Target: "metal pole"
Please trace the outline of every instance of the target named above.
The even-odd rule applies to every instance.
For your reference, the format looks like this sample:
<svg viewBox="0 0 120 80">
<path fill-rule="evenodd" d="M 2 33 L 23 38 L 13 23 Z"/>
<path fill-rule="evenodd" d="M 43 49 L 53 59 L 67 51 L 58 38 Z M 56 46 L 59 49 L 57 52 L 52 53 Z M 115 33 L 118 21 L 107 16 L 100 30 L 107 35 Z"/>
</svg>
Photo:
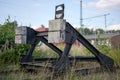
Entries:
<svg viewBox="0 0 120 80">
<path fill-rule="evenodd" d="M 106 26 L 107 28 L 106 21 L 106 16 L 108 15 L 104 15 L 105 21 L 105 35 L 106 33 Z"/>
<path fill-rule="evenodd" d="M 80 24 L 81 28 L 83 28 L 83 24 L 82 11 L 82 0 L 80 0 Z M 79 30 L 81 31 L 81 34 L 83 34 L 83 29 Z"/>
<path fill-rule="evenodd" d="M 106 34 L 107 22 L 107 15 L 111 15 L 109 13 L 108 14 L 104 14 L 105 24 L 105 34 Z"/>
</svg>

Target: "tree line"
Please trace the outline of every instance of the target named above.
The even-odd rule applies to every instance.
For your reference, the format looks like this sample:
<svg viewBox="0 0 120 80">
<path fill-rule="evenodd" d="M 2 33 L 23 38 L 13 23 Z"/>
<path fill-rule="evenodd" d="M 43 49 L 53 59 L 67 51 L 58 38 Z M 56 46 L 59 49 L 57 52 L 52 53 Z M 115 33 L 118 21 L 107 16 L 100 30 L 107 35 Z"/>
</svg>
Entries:
<svg viewBox="0 0 120 80">
<path fill-rule="evenodd" d="M 95 30 L 92 28 L 93 29 L 85 28 L 76 28 L 78 32 L 79 32 L 85 35 L 96 34 L 94 33 L 98 34 L 96 33 L 102 34 L 107 33 L 111 34 L 109 33 L 120 33 L 120 30 L 109 30 L 105 31 L 104 29 L 100 28 L 99 28 Z"/>
</svg>

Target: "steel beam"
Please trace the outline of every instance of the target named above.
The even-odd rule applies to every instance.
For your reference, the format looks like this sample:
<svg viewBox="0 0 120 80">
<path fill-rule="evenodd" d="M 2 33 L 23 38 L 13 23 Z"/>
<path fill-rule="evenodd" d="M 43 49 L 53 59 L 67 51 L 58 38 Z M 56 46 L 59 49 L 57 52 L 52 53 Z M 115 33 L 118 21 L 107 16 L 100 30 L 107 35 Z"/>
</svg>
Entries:
<svg viewBox="0 0 120 80">
<path fill-rule="evenodd" d="M 86 41 L 88 40 L 84 38 L 77 30 L 72 27 L 72 25 L 67 22 L 66 23 L 66 27 L 69 29 L 73 30 L 73 32 L 74 32 L 76 36 L 78 41 L 84 45 L 88 50 L 92 52 L 93 56 L 94 54 L 100 64 L 103 65 L 108 66 L 106 65 L 111 65 L 109 66 L 114 65 L 114 60 L 107 56 L 106 56 L 97 50 L 93 45 L 88 42 L 90 41 Z"/>
</svg>

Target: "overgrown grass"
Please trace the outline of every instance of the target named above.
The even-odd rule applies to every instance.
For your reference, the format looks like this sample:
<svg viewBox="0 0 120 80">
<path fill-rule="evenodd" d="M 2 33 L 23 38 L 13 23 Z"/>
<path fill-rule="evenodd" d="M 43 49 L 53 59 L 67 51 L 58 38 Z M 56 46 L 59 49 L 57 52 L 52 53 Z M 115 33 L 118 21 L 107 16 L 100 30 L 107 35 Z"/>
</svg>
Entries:
<svg viewBox="0 0 120 80">
<path fill-rule="evenodd" d="M 120 68 L 120 48 L 114 48 L 107 46 L 99 46 L 99 50 L 104 54 L 110 57 L 114 60 L 115 66 L 119 66 Z"/>
<path fill-rule="evenodd" d="M 120 80 L 120 70 L 118 70 L 115 72 L 102 72 L 96 73 L 85 75 L 77 74 L 73 71 L 69 71 L 66 73 L 56 76 L 53 74 L 54 73 L 49 71 L 43 70 L 36 73 L 34 73 L 26 72 L 22 71 L 16 74 L 17 73 L 8 74 L 4 75 L 0 75 L 0 80 Z"/>
<path fill-rule="evenodd" d="M 13 63 L 14 64 L 19 63 L 19 61 L 21 57 L 20 55 L 25 55 L 27 52 L 29 48 L 29 45 L 16 45 L 15 48 L 11 49 L 4 50 L 2 53 L 1 55 L 0 53 L 0 63 L 3 64 L 9 64 Z M 120 66 L 120 56 L 119 58 L 120 54 L 120 50 L 118 47 L 117 49 L 106 46 L 98 46 L 98 50 L 104 54 L 112 58 L 115 62 L 115 66 Z M 58 54 L 57 54 L 52 50 L 49 48 L 45 46 L 46 47 L 40 48 L 42 47 L 38 47 L 34 50 L 33 55 L 34 58 L 41 58 L 46 57 L 44 58 L 53 57 L 59 57 Z M 70 53 L 71 56 L 93 56 L 93 54 L 88 50 L 84 47 L 74 46 L 72 46 Z M 58 48 L 60 48 L 63 52 L 64 48 L 62 45 L 58 46 Z"/>
<path fill-rule="evenodd" d="M 27 51 L 29 46 L 27 45 L 15 45 L 14 47 L 16 48 L 8 48 L 3 50 L 0 54 L 0 67 L 5 67 L 7 65 L 18 65 L 21 58 L 21 54 L 22 55 L 26 54 Z"/>
<path fill-rule="evenodd" d="M 5 75 L 0 75 L 0 79 L 3 80 L 26 80 L 24 79 L 33 80 L 53 80 L 53 79 L 53 75 L 55 79 L 54 80 L 102 80 L 100 79 L 105 80 L 120 80 L 120 71 L 119 69 L 114 72 L 102 72 L 91 74 L 84 76 L 80 74 L 76 74 L 74 71 L 75 68 L 73 67 L 72 66 L 71 70 L 67 71 L 66 74 L 63 74 L 58 76 L 54 76 L 53 73 L 54 72 L 48 71 L 45 69 L 43 69 L 43 70 L 36 73 L 30 73 L 22 71 L 22 72 L 16 74 L 16 73 L 9 74 Z M 24 48 L 24 46 L 20 46 L 19 48 L 21 49 L 17 49 L 5 50 L 2 54 L 0 58 L 1 59 L 0 62 L 3 62 L 0 64 L 8 64 L 4 66 L 6 66 L 6 68 L 3 66 L 4 67 L 0 67 L 0 69 L 14 69 L 19 68 L 19 66 L 17 65 L 13 66 L 10 64 L 14 64 L 19 63 L 20 56 L 17 55 L 24 54 L 27 52 L 28 48 Z M 115 62 L 115 66 L 120 66 L 120 49 L 116 49 L 104 46 L 99 46 L 98 48 L 100 51 L 101 52 L 106 55 L 112 58 Z M 51 57 L 58 57 L 58 55 L 53 51 L 47 47 L 41 48 L 39 48 L 37 47 L 34 52 L 33 55 L 34 58 Z M 70 52 L 70 55 L 73 56 L 93 56 L 86 48 L 73 46 L 73 47 Z M 86 66 L 90 67 L 91 65 L 94 66 L 96 66 L 96 62 L 94 65 L 92 64 L 88 64 L 84 66 Z M 83 64 L 81 63 L 77 63 L 80 65 L 78 65 L 79 67 L 83 66 Z M 64 48 L 63 46 L 59 46 L 59 48 L 63 50 Z"/>
<path fill-rule="evenodd" d="M 38 47 L 34 50 L 33 55 L 34 58 L 47 58 L 54 57 L 58 57 L 58 54 L 46 46 L 44 48 L 40 48 Z"/>
<path fill-rule="evenodd" d="M 97 49 L 103 54 L 107 56 L 108 56 L 114 60 L 115 66 L 119 66 L 120 68 L 120 48 L 113 48 L 108 46 L 102 45 L 103 46 L 100 45 L 96 47 L 98 48 Z M 71 50 L 70 55 L 75 56 L 94 56 L 89 50 L 84 47 L 80 48 L 82 47 L 78 47 L 74 46 Z"/>
</svg>

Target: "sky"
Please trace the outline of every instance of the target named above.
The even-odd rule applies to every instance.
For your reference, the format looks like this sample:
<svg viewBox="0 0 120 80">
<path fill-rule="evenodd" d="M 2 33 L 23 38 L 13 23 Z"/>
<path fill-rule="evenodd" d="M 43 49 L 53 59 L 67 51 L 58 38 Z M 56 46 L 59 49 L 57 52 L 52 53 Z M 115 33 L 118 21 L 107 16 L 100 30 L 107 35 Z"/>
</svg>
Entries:
<svg viewBox="0 0 120 80">
<path fill-rule="evenodd" d="M 30 26 L 33 28 L 38 28 L 42 25 L 46 26 L 44 27 L 49 27 L 48 22 L 49 24 L 49 20 L 53 20 L 55 15 L 55 6 L 60 4 L 64 4 L 65 6 L 65 10 L 64 15 L 65 13 L 64 19 L 69 22 L 75 27 L 80 27 L 80 0 L 0 0 L 0 24 L 3 24 L 8 16 L 8 15 L 10 16 L 12 21 L 16 20 L 17 21 L 19 26 L 21 25 L 26 26 Z M 99 28 L 106 29 L 113 29 L 117 30 L 120 29 L 120 0 L 82 0 L 82 5 L 83 23 L 84 27 L 96 29 Z M 105 14 L 110 14 L 106 16 L 106 28 L 105 27 Z M 99 17 L 96 17 L 97 16 Z M 89 19 L 86 19 L 87 18 Z"/>
</svg>

